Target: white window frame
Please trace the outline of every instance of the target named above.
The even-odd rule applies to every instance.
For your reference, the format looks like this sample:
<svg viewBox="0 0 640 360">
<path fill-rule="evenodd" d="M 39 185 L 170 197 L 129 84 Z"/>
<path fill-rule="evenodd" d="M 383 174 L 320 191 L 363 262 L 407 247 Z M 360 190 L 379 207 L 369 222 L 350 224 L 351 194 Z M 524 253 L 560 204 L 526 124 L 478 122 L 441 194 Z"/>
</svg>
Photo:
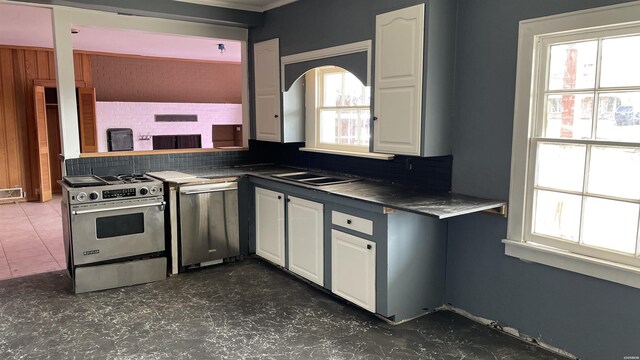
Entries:
<svg viewBox="0 0 640 360">
<path fill-rule="evenodd" d="M 315 97 L 316 91 L 316 85 L 315 74 L 310 76 L 311 71 L 306 73 L 306 98 L 305 147 L 298 149 L 304 151 L 370 158 L 384 160 L 393 160 L 394 154 L 388 154 L 368 152 L 358 152 L 316 147 L 316 119 L 315 110 L 317 101 Z M 365 40 L 359 42 L 351 43 L 294 54 L 281 57 L 281 88 L 286 90 L 285 77 L 285 70 L 287 65 L 344 55 L 365 52 L 367 57 L 367 77 L 365 86 L 371 86 L 372 40 Z"/>
<path fill-rule="evenodd" d="M 370 146 L 369 144 L 363 146 L 353 145 L 322 143 L 320 140 L 320 114 L 321 110 L 362 110 L 366 109 L 371 111 L 371 105 L 359 106 L 338 106 L 330 107 L 324 105 L 322 100 L 324 92 L 324 83 L 321 76 L 330 73 L 343 73 L 348 71 L 338 67 L 324 67 L 311 70 L 305 76 L 308 85 L 310 83 L 316 86 L 306 86 L 307 93 L 305 98 L 313 100 L 307 104 L 307 116 L 312 116 L 313 132 L 308 134 L 314 137 L 313 141 L 315 148 L 320 149 L 334 150 L 347 152 L 362 153 L 368 153 Z M 311 79 L 312 76 L 316 79 Z"/>
<path fill-rule="evenodd" d="M 510 192 L 510 210 L 507 233 L 507 239 L 503 240 L 507 255 L 635 287 L 640 289 L 640 266 L 626 262 L 614 256 L 602 256 L 602 252 L 588 251 L 572 252 L 566 246 L 562 249 L 554 245 L 553 240 L 544 244 L 530 242 L 530 217 L 532 198 L 530 194 L 534 176 L 531 164 L 535 164 L 535 141 L 531 141 L 535 133 L 536 115 L 542 105 L 537 102 L 545 88 L 538 81 L 544 77 L 539 74 L 542 57 L 540 41 L 561 35 L 565 40 L 573 34 L 584 34 L 588 32 L 600 32 L 613 27 L 640 26 L 637 15 L 640 11 L 640 1 L 522 21 L 519 30 L 518 57 L 515 100 Z"/>
</svg>

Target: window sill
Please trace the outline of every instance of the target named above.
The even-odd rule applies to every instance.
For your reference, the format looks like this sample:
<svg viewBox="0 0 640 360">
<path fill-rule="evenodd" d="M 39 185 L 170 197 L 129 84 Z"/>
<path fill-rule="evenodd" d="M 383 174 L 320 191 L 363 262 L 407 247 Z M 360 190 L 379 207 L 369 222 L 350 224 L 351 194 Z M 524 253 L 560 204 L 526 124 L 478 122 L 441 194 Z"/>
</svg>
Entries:
<svg viewBox="0 0 640 360">
<path fill-rule="evenodd" d="M 338 150 L 317 148 L 303 147 L 298 149 L 301 151 L 323 153 L 336 155 L 340 155 L 358 157 L 369 158 L 383 160 L 393 160 L 395 155 L 391 154 L 376 153 L 364 152 L 353 152 Z"/>
<path fill-rule="evenodd" d="M 622 284 L 636 288 L 640 288 L 640 268 L 635 267 L 572 253 L 547 246 L 510 240 L 501 240 L 505 245 L 505 254 L 525 261 L 529 261 L 554 267 Z"/>
</svg>

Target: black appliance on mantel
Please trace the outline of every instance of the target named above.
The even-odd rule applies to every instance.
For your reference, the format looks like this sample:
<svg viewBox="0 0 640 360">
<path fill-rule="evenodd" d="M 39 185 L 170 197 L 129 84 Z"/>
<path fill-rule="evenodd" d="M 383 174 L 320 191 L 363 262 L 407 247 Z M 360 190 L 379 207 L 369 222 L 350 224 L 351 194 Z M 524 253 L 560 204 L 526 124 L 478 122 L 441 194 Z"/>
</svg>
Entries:
<svg viewBox="0 0 640 360">
<path fill-rule="evenodd" d="M 108 128 L 107 131 L 107 135 L 108 151 L 131 151 L 134 149 L 133 142 L 133 136 L 132 129 L 128 128 Z"/>
</svg>

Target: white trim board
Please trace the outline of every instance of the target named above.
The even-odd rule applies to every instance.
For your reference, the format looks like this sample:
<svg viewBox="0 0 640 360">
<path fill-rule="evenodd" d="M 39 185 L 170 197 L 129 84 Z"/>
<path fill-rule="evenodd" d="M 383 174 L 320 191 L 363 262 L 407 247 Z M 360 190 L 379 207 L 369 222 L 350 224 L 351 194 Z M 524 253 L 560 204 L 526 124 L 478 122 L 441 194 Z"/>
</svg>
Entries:
<svg viewBox="0 0 640 360">
<path fill-rule="evenodd" d="M 640 268 L 630 266 L 577 254 L 547 246 L 517 241 L 505 240 L 501 240 L 505 245 L 505 254 L 525 261 L 529 261 L 557 268 L 574 272 L 640 289 Z"/>
<path fill-rule="evenodd" d="M 298 149 L 301 151 L 323 153 L 328 154 L 348 156 L 367 158 L 377 159 L 382 160 L 390 160 L 394 159 L 394 155 L 392 154 L 377 153 L 365 152 L 353 152 L 341 150 L 336 150 L 332 149 L 320 148 L 302 147 Z"/>
<path fill-rule="evenodd" d="M 357 42 L 326 48 L 289 55 L 281 57 L 281 88 L 285 90 L 285 66 L 290 64 L 303 62 L 356 53 L 363 52 L 367 52 L 367 75 L 366 86 L 370 86 L 371 82 L 371 56 L 372 40 L 366 40 L 364 41 Z"/>
</svg>

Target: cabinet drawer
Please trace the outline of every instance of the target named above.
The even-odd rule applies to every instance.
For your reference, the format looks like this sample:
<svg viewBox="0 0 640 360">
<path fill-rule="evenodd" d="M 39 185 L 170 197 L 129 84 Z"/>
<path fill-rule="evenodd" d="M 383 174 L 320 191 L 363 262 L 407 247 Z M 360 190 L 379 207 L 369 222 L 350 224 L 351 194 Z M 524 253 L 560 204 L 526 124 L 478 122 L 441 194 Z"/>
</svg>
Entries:
<svg viewBox="0 0 640 360">
<path fill-rule="evenodd" d="M 340 212 L 336 211 L 332 211 L 332 224 L 336 225 L 356 231 L 372 236 L 373 234 L 373 221 L 368 219 L 363 218 Z"/>
</svg>

